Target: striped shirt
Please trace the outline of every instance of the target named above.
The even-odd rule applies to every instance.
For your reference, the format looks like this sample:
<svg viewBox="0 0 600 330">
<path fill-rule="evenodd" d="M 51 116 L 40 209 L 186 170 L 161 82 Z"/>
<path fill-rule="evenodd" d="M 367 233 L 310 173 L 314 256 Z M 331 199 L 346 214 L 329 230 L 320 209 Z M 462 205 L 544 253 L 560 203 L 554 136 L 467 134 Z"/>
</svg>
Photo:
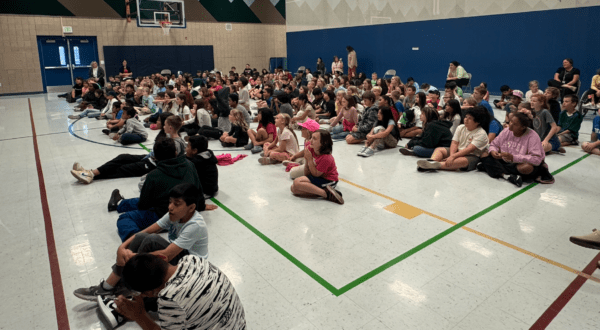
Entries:
<svg viewBox="0 0 600 330">
<path fill-rule="evenodd" d="M 182 258 L 175 273 L 167 282 L 164 289 L 158 294 L 158 306 L 159 326 L 165 330 L 183 329 L 206 330 L 218 329 L 229 330 L 246 330 L 246 325 L 244 309 L 238 296 L 233 286 L 227 277 L 216 267 L 206 260 L 193 255 L 189 255 Z"/>
</svg>

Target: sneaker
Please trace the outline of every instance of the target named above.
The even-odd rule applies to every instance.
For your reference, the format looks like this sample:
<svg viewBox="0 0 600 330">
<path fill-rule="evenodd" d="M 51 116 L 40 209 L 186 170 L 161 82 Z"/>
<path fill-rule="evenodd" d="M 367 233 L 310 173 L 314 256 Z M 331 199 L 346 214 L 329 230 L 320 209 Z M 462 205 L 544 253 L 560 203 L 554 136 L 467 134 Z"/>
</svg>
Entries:
<svg viewBox="0 0 600 330">
<path fill-rule="evenodd" d="M 439 170 L 441 167 L 441 163 L 430 159 L 426 160 L 421 160 L 417 161 L 418 168 L 419 167 L 425 169 L 435 170 Z"/>
<path fill-rule="evenodd" d="M 566 153 L 566 151 L 564 147 L 560 147 L 558 150 L 559 153 Z"/>
<path fill-rule="evenodd" d="M 150 123 L 148 122 L 144 122 L 143 126 L 144 124 L 144 127 L 149 128 L 150 128 Z"/>
<path fill-rule="evenodd" d="M 483 163 L 481 162 L 479 163 L 478 163 L 476 167 L 477 171 L 484 172 L 485 172 L 485 167 Z"/>
<path fill-rule="evenodd" d="M 325 189 L 327 196 L 327 198 L 328 200 L 336 203 L 342 205 L 344 204 L 344 201 L 340 193 L 332 187 L 330 186 L 326 186 Z"/>
<path fill-rule="evenodd" d="M 117 327 L 126 323 L 125 317 L 120 314 L 116 311 L 116 305 L 113 298 L 107 298 L 99 295 L 96 299 L 99 307 L 101 316 L 106 322 L 108 329 L 113 329 Z"/>
<path fill-rule="evenodd" d="M 369 157 L 374 155 L 375 151 L 371 148 L 366 148 L 366 149 L 362 154 L 363 157 Z"/>
<path fill-rule="evenodd" d="M 417 171 L 420 172 L 434 172 L 437 170 L 432 169 L 428 169 L 422 168 L 418 166 L 417 167 Z"/>
<path fill-rule="evenodd" d="M 520 175 L 517 175 L 513 174 L 509 176 L 508 180 L 511 184 L 512 183 L 518 187 L 521 187 L 523 182 L 523 181 Z"/>
<path fill-rule="evenodd" d="M 368 147 L 364 147 L 362 148 L 361 148 L 359 152 L 356 154 L 359 156 L 363 156 L 363 154 L 366 150 Z"/>
<path fill-rule="evenodd" d="M 118 203 L 125 198 L 121 195 L 120 194 L 119 189 L 114 189 L 111 195 L 111 197 L 108 203 L 108 210 L 109 212 L 118 210 L 117 209 Z"/>
<path fill-rule="evenodd" d="M 114 289 L 107 290 L 103 288 L 104 280 L 102 280 L 99 285 L 92 286 L 88 288 L 81 288 L 74 291 L 73 294 L 77 297 L 84 300 L 89 301 L 94 301 L 100 296 L 104 296 L 116 298 L 119 295 L 124 295 L 126 296 L 131 294 L 131 292 L 122 286 L 118 285 L 113 288 Z"/>
<path fill-rule="evenodd" d="M 262 146 L 256 146 L 250 149 L 253 155 L 254 154 L 259 153 L 264 150 Z"/>
<path fill-rule="evenodd" d="M 110 134 L 110 130 L 108 129 L 102 129 L 102 133 L 106 134 L 106 135 Z"/>
<path fill-rule="evenodd" d="M 300 163 L 288 160 L 284 161 L 282 163 L 283 166 L 289 166 L 287 165 L 291 164 L 295 166 L 297 166 L 301 165 Z"/>
<path fill-rule="evenodd" d="M 250 150 L 254 148 L 252 147 L 254 147 L 252 143 L 250 141 L 250 143 L 245 146 L 244 145 L 244 150 Z"/>
<path fill-rule="evenodd" d="M 582 236 L 572 236 L 570 237 L 570 241 L 575 244 L 583 247 L 595 249 L 599 249 L 600 251 L 600 233 L 597 229 L 593 229 L 591 234 L 586 235 Z"/>
<path fill-rule="evenodd" d="M 79 119 L 82 118 L 78 115 L 69 115 L 68 118 L 70 119 L 77 120 L 75 119 Z"/>
<path fill-rule="evenodd" d="M 549 171 L 547 167 L 547 164 L 543 163 L 542 164 L 541 171 L 541 175 L 535 179 L 537 182 L 543 184 L 552 184 L 556 181 L 552 175 Z"/>
<path fill-rule="evenodd" d="M 573 145 L 578 146 L 579 144 L 578 140 L 573 140 L 572 142 L 571 140 L 571 145 Z"/>
<path fill-rule="evenodd" d="M 385 148 L 385 144 L 381 143 L 380 144 L 376 146 L 376 149 L 379 151 L 383 151 Z"/>
<path fill-rule="evenodd" d="M 114 133 L 110 133 L 109 136 L 108 134 L 109 138 L 113 139 L 116 135 L 117 136 L 118 133 L 112 132 Z"/>
<path fill-rule="evenodd" d="M 399 151 L 402 154 L 408 156 L 412 156 L 414 155 L 414 151 L 407 148 L 400 148 Z"/>
<path fill-rule="evenodd" d="M 80 182 L 85 184 L 89 184 L 93 181 L 94 175 L 92 171 L 90 170 L 85 170 L 81 171 L 75 170 L 70 170 L 71 174 Z"/>
<path fill-rule="evenodd" d="M 269 157 L 262 157 L 258 159 L 258 162 L 263 165 L 275 164 L 279 162 L 278 161 Z"/>
<path fill-rule="evenodd" d="M 265 155 L 264 151 L 260 153 L 259 156 L 261 157 L 265 157 Z"/>
<path fill-rule="evenodd" d="M 76 171 L 85 171 L 85 169 L 79 164 L 81 163 L 75 162 L 72 169 Z"/>
</svg>

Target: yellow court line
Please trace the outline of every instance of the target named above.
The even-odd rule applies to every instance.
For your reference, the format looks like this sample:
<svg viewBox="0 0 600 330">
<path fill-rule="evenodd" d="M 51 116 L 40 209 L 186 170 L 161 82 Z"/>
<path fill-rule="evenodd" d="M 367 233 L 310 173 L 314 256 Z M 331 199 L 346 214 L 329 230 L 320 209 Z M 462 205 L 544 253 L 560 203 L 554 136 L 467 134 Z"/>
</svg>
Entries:
<svg viewBox="0 0 600 330">
<path fill-rule="evenodd" d="M 408 219 L 412 219 L 421 214 L 425 214 L 454 226 L 458 223 L 423 210 L 393 198 L 357 184 L 341 178 L 338 180 L 371 193 L 394 202 L 394 204 L 388 205 L 384 209 Z M 527 255 L 575 274 L 596 282 L 600 284 L 600 279 L 596 277 L 589 275 L 565 265 L 534 253 L 504 241 L 465 226 L 460 228 L 479 236 L 495 242 L 509 248 Z"/>
</svg>

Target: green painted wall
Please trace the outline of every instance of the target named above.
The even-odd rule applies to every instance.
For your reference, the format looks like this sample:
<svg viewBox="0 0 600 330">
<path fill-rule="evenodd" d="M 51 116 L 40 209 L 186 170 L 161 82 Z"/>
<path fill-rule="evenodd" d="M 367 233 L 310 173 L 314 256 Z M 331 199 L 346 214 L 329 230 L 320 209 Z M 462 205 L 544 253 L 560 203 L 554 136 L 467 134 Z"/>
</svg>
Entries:
<svg viewBox="0 0 600 330">
<path fill-rule="evenodd" d="M 227 0 L 200 0 L 200 2 L 210 13 L 217 21 L 222 22 L 254 23 L 262 23 L 259 19 L 246 4 L 243 0 L 235 0 L 231 3 Z"/>
<path fill-rule="evenodd" d="M 0 0 L 0 14 L 14 14 L 37 15 L 66 16 L 74 16 L 72 12 L 71 12 L 56 0 Z"/>
</svg>

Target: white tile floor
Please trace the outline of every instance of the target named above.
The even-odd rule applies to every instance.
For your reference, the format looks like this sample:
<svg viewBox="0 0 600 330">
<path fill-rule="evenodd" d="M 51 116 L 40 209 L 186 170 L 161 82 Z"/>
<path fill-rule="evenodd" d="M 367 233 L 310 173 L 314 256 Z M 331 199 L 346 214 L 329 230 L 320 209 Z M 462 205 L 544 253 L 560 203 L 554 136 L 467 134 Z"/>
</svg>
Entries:
<svg viewBox="0 0 600 330">
<path fill-rule="evenodd" d="M 599 225 L 595 212 L 599 157 L 589 157 L 557 175 L 554 185 L 538 185 L 466 225 L 478 233 L 459 229 L 415 252 L 416 247 L 453 226 L 433 215 L 457 224 L 518 191 L 512 184 L 487 178 L 483 173 L 416 173 L 416 158 L 402 156 L 395 150 L 385 151 L 366 159 L 355 156 L 358 147 L 339 142 L 333 146 L 340 177 L 366 189 L 340 181 L 346 204 L 341 206 L 322 200 L 293 198 L 289 190 L 291 182 L 282 165 L 260 166 L 254 154 L 231 166 L 220 167 L 220 192 L 216 199 L 269 239 L 269 244 L 223 209 L 203 213 L 209 228 L 210 260 L 228 275 L 242 299 L 250 329 L 528 329 L 577 276 L 564 268 L 582 270 L 598 253 L 569 243 L 568 236 L 585 234 Z M 85 118 L 75 123 L 69 133 L 71 106 L 54 94 L 1 98 L 0 103 L 0 172 L 2 179 L 0 194 L 0 257 L 2 262 L 0 288 L 5 297 L 19 297 L 0 300 L 0 329 L 57 329 L 56 312 L 30 122 L 28 96 L 31 102 L 66 305 L 70 329 L 103 329 L 95 305 L 73 297 L 72 290 L 92 285 L 108 275 L 120 240 L 116 233 L 116 214 L 107 212 L 106 204 L 112 190 L 118 187 L 126 197 L 137 197 L 137 178 L 101 181 L 86 186 L 77 183 L 68 171 L 75 160 L 92 169 L 121 153 L 145 154 L 141 147 L 121 148 L 99 132 L 103 122 Z M 597 329 L 600 325 L 597 316 L 600 297 L 600 284 L 589 279 L 549 326 L 554 329 Z M 546 158 L 552 172 L 585 155 L 575 146 L 563 155 L 552 155 Z M 410 220 L 383 209 L 397 200 L 428 212 Z M 414 253 L 373 276 L 373 271 L 409 250 Z M 588 140 L 592 125 L 589 117 L 583 124 L 581 141 Z M 225 150 L 215 141 L 210 141 L 216 153 L 240 154 L 240 150 Z M 348 285 L 351 289 L 338 296 L 332 295 Z M 123 329 L 139 329 L 134 323 L 128 323 Z M 526 250 L 530 255 L 500 242 Z"/>
</svg>

